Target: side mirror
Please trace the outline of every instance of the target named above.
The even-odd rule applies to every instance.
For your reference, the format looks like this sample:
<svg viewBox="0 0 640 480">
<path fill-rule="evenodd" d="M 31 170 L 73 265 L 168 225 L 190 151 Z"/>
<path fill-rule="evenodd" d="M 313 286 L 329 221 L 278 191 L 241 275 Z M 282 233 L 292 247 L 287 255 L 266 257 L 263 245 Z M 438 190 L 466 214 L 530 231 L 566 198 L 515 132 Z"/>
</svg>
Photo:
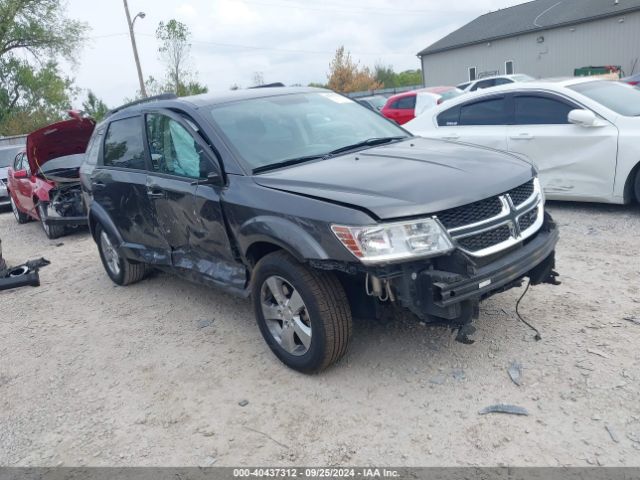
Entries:
<svg viewBox="0 0 640 480">
<path fill-rule="evenodd" d="M 597 117 L 593 111 L 582 109 L 576 109 L 569 112 L 568 117 L 568 121 L 573 124 L 584 127 L 591 127 L 598 126 L 598 121 Z"/>
<path fill-rule="evenodd" d="M 28 178 L 27 172 L 24 168 L 23 170 L 14 171 L 13 176 L 14 178 L 23 179 Z"/>
</svg>

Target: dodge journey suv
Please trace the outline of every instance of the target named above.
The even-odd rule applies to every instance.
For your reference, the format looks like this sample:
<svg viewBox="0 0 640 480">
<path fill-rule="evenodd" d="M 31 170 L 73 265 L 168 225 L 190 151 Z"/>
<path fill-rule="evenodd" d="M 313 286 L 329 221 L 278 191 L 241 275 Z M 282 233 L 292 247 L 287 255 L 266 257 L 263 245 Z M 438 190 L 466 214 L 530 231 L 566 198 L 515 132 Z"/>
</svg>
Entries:
<svg viewBox="0 0 640 480">
<path fill-rule="evenodd" d="M 108 277 L 121 286 L 142 280 L 150 269 L 162 269 L 251 298 L 260 331 L 275 355 L 289 367 L 305 372 L 320 371 L 344 355 L 352 332 L 352 316 L 374 316 L 387 304 L 407 309 L 423 320 L 451 325 L 464 338 L 483 298 L 521 284 L 526 276 L 532 284 L 553 282 L 554 252 L 559 233 L 544 207 L 544 200 L 533 166 L 515 157 L 493 150 L 419 138 L 355 102 L 330 91 L 307 88 L 265 88 L 186 98 L 162 96 L 115 109 L 94 131 L 80 175 L 89 209 L 89 224 Z"/>
</svg>

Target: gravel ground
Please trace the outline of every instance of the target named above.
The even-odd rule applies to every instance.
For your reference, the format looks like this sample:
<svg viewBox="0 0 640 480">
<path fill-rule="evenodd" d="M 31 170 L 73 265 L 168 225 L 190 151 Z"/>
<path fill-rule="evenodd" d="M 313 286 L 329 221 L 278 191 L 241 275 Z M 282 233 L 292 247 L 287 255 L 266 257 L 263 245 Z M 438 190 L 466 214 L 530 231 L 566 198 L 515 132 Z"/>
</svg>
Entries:
<svg viewBox="0 0 640 480">
<path fill-rule="evenodd" d="M 102 269 L 96 247 L 85 230 L 54 241 L 48 241 L 36 222 L 18 226 L 11 213 L 0 213 L 0 234 L 6 261 L 14 265 L 43 255 L 53 263 L 41 271 L 42 287 L 0 292 L 0 465 L 32 466 L 57 465 L 78 466 L 301 465 L 544 466 L 573 465 L 640 466 L 640 325 L 624 317 L 640 319 L 640 261 L 638 257 L 639 207 L 557 204 L 549 205 L 562 230 L 557 262 L 563 285 L 533 287 L 520 305 L 522 314 L 542 331 L 543 340 L 535 343 L 532 332 L 516 320 L 513 307 L 522 289 L 511 290 L 484 303 L 472 346 L 456 343 L 447 329 L 424 326 L 407 316 L 386 324 L 358 319 L 350 351 L 340 364 L 317 376 L 303 376 L 280 365 L 261 338 L 248 302 L 161 273 L 125 289 L 113 285 Z M 530 416 L 479 415 L 479 410 L 497 402 L 526 407 Z M 522 365 L 522 386 L 512 383 L 506 370 L 514 360 Z"/>
</svg>

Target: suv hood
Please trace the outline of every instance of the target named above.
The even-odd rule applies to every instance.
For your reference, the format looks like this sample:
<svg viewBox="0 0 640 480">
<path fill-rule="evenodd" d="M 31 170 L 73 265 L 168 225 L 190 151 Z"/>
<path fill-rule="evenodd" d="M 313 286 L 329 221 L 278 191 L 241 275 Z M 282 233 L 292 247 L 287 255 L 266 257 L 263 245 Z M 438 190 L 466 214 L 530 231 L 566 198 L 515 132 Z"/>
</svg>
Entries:
<svg viewBox="0 0 640 480">
<path fill-rule="evenodd" d="M 52 159 L 75 154 L 84 153 L 91 135 L 95 126 L 94 119 L 77 117 L 72 119 L 56 123 L 35 131 L 27 136 L 26 150 L 29 163 L 32 172 L 38 172 L 40 168 L 47 162 Z"/>
<path fill-rule="evenodd" d="M 535 173 L 532 165 L 509 154 L 486 148 L 416 137 L 398 143 L 376 147 L 322 161 L 317 161 L 254 176 L 255 182 L 262 186 L 322 199 L 363 209 L 379 219 L 389 219 L 429 214 L 463 205 L 501 194 L 530 180 Z"/>
</svg>

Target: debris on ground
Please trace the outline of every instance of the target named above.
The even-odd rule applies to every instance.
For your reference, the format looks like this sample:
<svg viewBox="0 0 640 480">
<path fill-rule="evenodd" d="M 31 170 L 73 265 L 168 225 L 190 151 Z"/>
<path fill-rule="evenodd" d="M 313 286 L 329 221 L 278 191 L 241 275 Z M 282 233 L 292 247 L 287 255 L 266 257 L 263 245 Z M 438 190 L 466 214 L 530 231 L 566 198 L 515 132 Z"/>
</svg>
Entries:
<svg viewBox="0 0 640 480">
<path fill-rule="evenodd" d="M 210 467 L 216 463 L 217 459 L 211 456 L 207 456 L 204 461 L 204 465 L 207 467 Z"/>
<path fill-rule="evenodd" d="M 587 349 L 587 352 L 607 359 L 611 357 L 607 354 L 599 350 L 591 349 Z"/>
<path fill-rule="evenodd" d="M 605 429 L 606 429 L 613 442 L 618 443 L 619 443 L 619 438 L 616 433 L 611 426 L 607 425 L 605 425 Z"/>
<path fill-rule="evenodd" d="M 519 406 L 507 404 L 494 404 L 496 405 L 491 405 L 479 411 L 479 415 L 484 415 L 494 413 L 506 414 L 524 416 L 528 416 L 529 412 L 524 408 Z"/>
<path fill-rule="evenodd" d="M 50 264 L 50 262 L 43 258 L 32 260 L 18 266 L 4 269 L 0 271 L 0 290 L 6 290 L 26 286 L 31 286 L 35 287 L 40 286 L 39 269 Z"/>
<path fill-rule="evenodd" d="M 248 405 L 249 404 L 248 400 L 243 400 L 238 403 L 239 406 L 244 407 Z"/>
<path fill-rule="evenodd" d="M 637 325 L 640 325 L 640 317 L 632 316 L 628 317 L 624 317 L 623 320 L 630 322 Z"/>
<path fill-rule="evenodd" d="M 207 319 L 202 319 L 197 322 L 197 327 L 200 329 L 206 328 L 212 326 L 213 324 L 213 320 Z"/>
<path fill-rule="evenodd" d="M 464 370 L 459 368 L 457 369 L 453 369 L 451 373 L 453 378 L 457 381 L 461 381 L 467 378 L 466 377 Z"/>
<path fill-rule="evenodd" d="M 510 377 L 514 384 L 521 387 L 522 381 L 522 366 L 518 361 L 513 361 L 509 366 L 507 370 Z"/>
</svg>

